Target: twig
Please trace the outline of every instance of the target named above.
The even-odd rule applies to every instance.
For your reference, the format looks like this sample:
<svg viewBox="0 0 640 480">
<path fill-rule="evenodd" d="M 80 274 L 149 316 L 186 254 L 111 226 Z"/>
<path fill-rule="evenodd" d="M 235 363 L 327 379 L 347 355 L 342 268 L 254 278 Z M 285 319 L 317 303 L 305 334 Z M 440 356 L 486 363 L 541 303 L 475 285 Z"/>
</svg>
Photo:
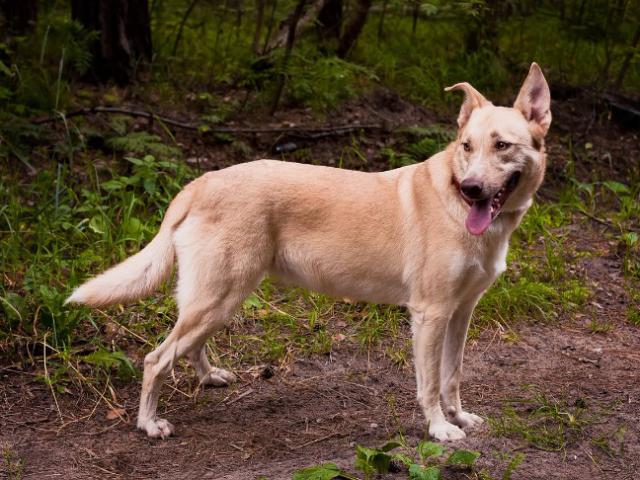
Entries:
<svg viewBox="0 0 640 480">
<path fill-rule="evenodd" d="M 324 441 L 328 439 L 336 436 L 343 435 L 342 432 L 332 432 L 332 433 L 300 445 L 289 447 L 291 451 L 292 450 L 298 450 L 305 447 Z"/>
<path fill-rule="evenodd" d="M 255 391 L 251 388 L 250 388 L 244 392 L 236 397 L 232 399 L 226 403 L 227 406 L 232 404 L 240 400 L 246 396 L 254 392 Z"/>
<path fill-rule="evenodd" d="M 64 419 L 61 411 L 59 405 L 55 391 L 53 387 L 53 383 L 50 377 L 48 372 L 47 361 L 47 356 L 46 354 L 48 346 L 46 341 L 47 339 L 47 333 L 45 333 L 44 340 L 43 359 L 43 363 L 46 381 L 51 391 L 58 414 L 61 422 L 64 424 Z"/>
<path fill-rule="evenodd" d="M 632 231 L 640 233 L 640 229 L 635 228 L 631 226 L 623 227 L 614 225 L 614 224 L 591 214 L 581 208 L 577 208 L 577 211 L 582 214 L 588 218 L 609 228 L 616 231 L 625 230 Z"/>
<path fill-rule="evenodd" d="M 224 127 L 208 126 L 207 132 L 212 133 L 281 133 L 304 136 L 311 138 L 318 138 L 331 135 L 343 135 L 359 131 L 367 131 L 384 130 L 385 126 L 378 124 L 361 124 L 357 125 L 322 126 L 312 127 Z M 151 111 L 113 107 L 96 106 L 72 111 L 66 114 L 65 119 L 80 116 L 86 116 L 98 114 L 119 114 L 161 121 L 165 124 L 191 131 L 198 131 L 202 124 L 190 123 L 159 115 Z M 60 120 L 59 115 L 31 119 L 30 123 L 37 125 L 52 123 Z"/>
</svg>

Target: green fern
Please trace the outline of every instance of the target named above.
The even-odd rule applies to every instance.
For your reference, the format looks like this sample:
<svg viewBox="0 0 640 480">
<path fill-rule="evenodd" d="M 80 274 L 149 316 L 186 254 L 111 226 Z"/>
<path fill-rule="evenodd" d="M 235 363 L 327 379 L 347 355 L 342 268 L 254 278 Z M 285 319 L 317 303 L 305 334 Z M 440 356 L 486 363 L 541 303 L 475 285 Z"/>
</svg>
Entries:
<svg viewBox="0 0 640 480">
<path fill-rule="evenodd" d="M 141 132 L 134 132 L 121 136 L 116 136 L 106 140 L 106 145 L 111 149 L 118 152 L 139 154 L 142 155 L 152 155 L 157 158 L 172 157 L 178 157 L 181 153 L 179 149 L 165 144 L 161 138 L 157 135 L 143 131 Z"/>
</svg>

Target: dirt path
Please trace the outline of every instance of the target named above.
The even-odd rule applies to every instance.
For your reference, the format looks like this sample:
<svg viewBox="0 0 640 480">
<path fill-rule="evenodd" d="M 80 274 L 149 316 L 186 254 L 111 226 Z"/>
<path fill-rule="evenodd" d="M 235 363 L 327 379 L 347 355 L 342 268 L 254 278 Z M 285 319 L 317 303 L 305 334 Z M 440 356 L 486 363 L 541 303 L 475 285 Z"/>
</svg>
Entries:
<svg viewBox="0 0 640 480">
<path fill-rule="evenodd" d="M 0 439 L 5 457 L 0 472 L 19 478 L 207 478 L 243 480 L 264 476 L 271 480 L 289 478 L 294 470 L 323 461 L 332 461 L 353 472 L 354 444 L 378 446 L 402 431 L 412 446 L 424 436 L 423 420 L 414 398 L 415 386 L 411 368 L 399 368 L 384 357 L 380 351 L 364 352 L 354 344 L 341 345 L 330 354 L 300 359 L 268 379 L 244 374 L 241 382 L 229 389 L 208 389 L 191 399 L 165 385 L 161 413 L 177 425 L 177 435 L 166 441 L 151 441 L 133 429 L 139 390 L 137 382 L 121 384 L 117 390 L 118 400 L 126 405 L 126 421 L 107 420 L 105 404 L 86 400 L 90 395 L 57 394 L 62 422 L 48 386 L 31 374 L 2 369 L 0 391 Z M 551 324 L 516 324 L 517 341 L 497 330 L 486 330 L 468 345 L 462 398 L 469 410 L 494 419 L 457 445 L 483 452 L 479 464 L 500 478 L 510 455 L 520 451 L 526 458 L 512 478 L 591 478 L 632 479 L 640 468 L 640 381 L 637 366 L 640 359 L 640 330 L 626 321 L 616 260 L 605 257 L 585 258 L 594 292 L 593 313 Z M 555 452 L 533 447 L 518 431 L 499 435 L 499 419 L 525 419 L 546 405 L 560 416 L 580 412 L 575 428 L 564 424 L 567 445 Z M 612 328 L 606 333 L 595 333 L 587 326 L 590 318 L 606 319 Z M 178 372 L 179 388 L 185 387 L 189 372 Z M 558 424 L 543 416 L 535 418 L 552 428 Z M 447 471 L 444 478 L 465 478 L 463 474 Z M 567 229 L 581 232 L 581 242 L 588 248 L 583 229 Z M 408 337 L 410 329 L 405 325 L 401 334 Z M 387 478 L 407 478 L 404 472 Z M 516 416 L 505 413 L 513 405 Z M 590 235 L 597 239 L 599 231 L 593 230 Z"/>
</svg>

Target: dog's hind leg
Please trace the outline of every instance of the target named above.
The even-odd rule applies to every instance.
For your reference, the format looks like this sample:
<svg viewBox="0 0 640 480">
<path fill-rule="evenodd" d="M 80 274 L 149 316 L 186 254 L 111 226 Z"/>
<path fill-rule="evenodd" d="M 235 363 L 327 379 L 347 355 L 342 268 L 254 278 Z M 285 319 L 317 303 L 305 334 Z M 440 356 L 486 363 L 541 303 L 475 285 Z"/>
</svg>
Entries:
<svg viewBox="0 0 640 480">
<path fill-rule="evenodd" d="M 157 405 L 161 383 L 174 366 L 178 359 L 187 355 L 195 350 L 200 350 L 206 339 L 223 326 L 228 317 L 232 314 L 239 303 L 234 299 L 227 297 L 212 301 L 193 303 L 181 309 L 177 324 L 163 343 L 155 350 L 145 357 L 143 383 L 137 424 L 138 428 L 146 432 L 149 437 L 165 438 L 171 435 L 174 430 L 172 425 L 167 421 L 156 416 Z"/>
<path fill-rule="evenodd" d="M 231 372 L 224 369 L 213 367 L 209 362 L 206 352 L 206 344 L 199 349 L 196 349 L 188 355 L 190 361 L 194 367 L 199 380 L 202 385 L 209 385 L 219 387 L 226 386 L 232 383 L 236 380 L 236 376 Z"/>
<path fill-rule="evenodd" d="M 198 220 L 187 219 L 176 233 L 175 240 L 179 271 L 179 277 L 176 297 L 179 309 L 178 321 L 166 340 L 155 350 L 146 356 L 140 405 L 137 426 L 151 437 L 165 438 L 173 433 L 173 427 L 168 421 L 156 417 L 157 402 L 162 381 L 171 370 L 179 358 L 186 356 L 196 360 L 195 364 L 202 374 L 211 374 L 210 366 L 202 350 L 206 341 L 217 330 L 222 328 L 243 300 L 257 285 L 264 271 L 264 255 L 256 249 L 208 231 Z"/>
<path fill-rule="evenodd" d="M 456 310 L 448 324 L 442 356 L 441 377 L 441 400 L 446 412 L 450 415 L 453 423 L 463 428 L 477 426 L 483 422 L 482 418 L 474 414 L 466 412 L 462 409 L 460 394 L 460 382 L 462 374 L 463 355 L 467 332 L 473 310 L 477 302 L 477 298 L 463 304 Z"/>
</svg>

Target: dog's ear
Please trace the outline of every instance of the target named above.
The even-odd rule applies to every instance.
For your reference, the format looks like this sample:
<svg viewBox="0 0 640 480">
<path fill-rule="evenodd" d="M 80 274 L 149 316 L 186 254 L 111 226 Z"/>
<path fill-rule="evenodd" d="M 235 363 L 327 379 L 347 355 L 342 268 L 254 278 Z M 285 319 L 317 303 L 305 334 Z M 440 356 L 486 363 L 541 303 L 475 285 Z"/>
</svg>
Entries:
<svg viewBox="0 0 640 480">
<path fill-rule="evenodd" d="M 467 122 L 472 112 L 476 108 L 480 108 L 490 103 L 486 98 L 467 82 L 458 83 L 443 90 L 448 91 L 463 90 L 465 98 L 460 110 L 460 112 L 457 120 L 459 128 L 462 129 Z"/>
<path fill-rule="evenodd" d="M 514 103 L 513 107 L 521 112 L 527 120 L 539 126 L 544 137 L 550 127 L 551 119 L 550 103 L 551 101 L 549 87 L 539 66 L 534 61 L 531 65 L 528 75 L 523 84 L 517 98 Z"/>
</svg>

